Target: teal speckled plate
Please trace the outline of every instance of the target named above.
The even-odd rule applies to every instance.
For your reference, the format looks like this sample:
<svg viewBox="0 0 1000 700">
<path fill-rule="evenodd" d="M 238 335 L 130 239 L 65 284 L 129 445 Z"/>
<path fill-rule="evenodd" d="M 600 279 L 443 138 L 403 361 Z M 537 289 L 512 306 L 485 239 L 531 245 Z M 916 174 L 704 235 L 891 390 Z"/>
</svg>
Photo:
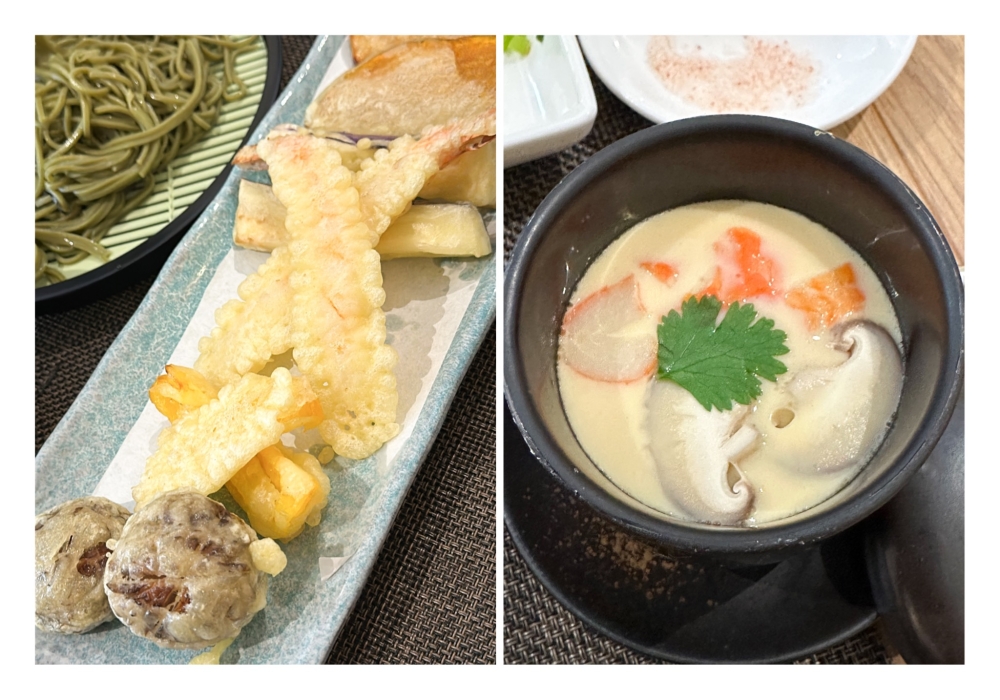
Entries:
<svg viewBox="0 0 1000 700">
<path fill-rule="evenodd" d="M 338 458 L 325 467 L 333 488 L 322 523 L 283 546 L 289 566 L 271 582 L 268 606 L 251 621 L 221 658 L 223 663 L 321 663 L 359 595 L 400 504 L 438 432 L 457 388 L 495 315 L 495 253 L 487 258 L 396 261 L 384 263 L 388 338 L 401 357 L 398 372 L 402 434 L 366 460 L 354 462 Z M 137 429 L 156 419 L 148 405 L 147 390 L 166 362 L 177 357 L 191 336 L 202 334 L 194 314 L 220 266 L 233 264 L 231 233 L 236 210 L 239 173 L 232 172 L 218 195 L 178 246 L 148 294 L 36 458 L 36 514 L 72 498 L 103 491 L 105 472 L 113 473 L 132 447 L 150 438 Z M 164 650 L 135 636 L 115 621 L 84 635 L 64 636 L 36 631 L 36 663 L 187 663 L 197 652 Z M 343 37 L 320 37 L 289 86 L 251 137 L 253 143 L 279 123 L 299 123 L 328 66 L 341 48 Z M 319 558 L 350 556 L 339 570 L 324 581 L 320 577 Z M 236 267 L 254 261 L 237 257 Z"/>
</svg>

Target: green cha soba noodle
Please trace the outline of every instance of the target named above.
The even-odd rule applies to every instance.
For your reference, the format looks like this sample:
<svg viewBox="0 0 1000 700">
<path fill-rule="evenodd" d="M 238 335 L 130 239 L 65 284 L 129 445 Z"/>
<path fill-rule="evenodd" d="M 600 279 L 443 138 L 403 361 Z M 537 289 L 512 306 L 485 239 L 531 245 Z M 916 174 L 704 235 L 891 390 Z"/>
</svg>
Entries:
<svg viewBox="0 0 1000 700">
<path fill-rule="evenodd" d="M 92 254 L 107 260 L 109 253 L 99 242 L 109 229 L 153 190 L 155 173 L 208 130 L 217 119 L 223 103 L 244 98 L 247 88 L 235 73 L 235 56 L 255 43 L 256 36 L 235 40 L 225 37 L 37 37 L 35 50 L 36 168 L 36 285 L 64 279 L 56 264 L 70 264 Z"/>
</svg>

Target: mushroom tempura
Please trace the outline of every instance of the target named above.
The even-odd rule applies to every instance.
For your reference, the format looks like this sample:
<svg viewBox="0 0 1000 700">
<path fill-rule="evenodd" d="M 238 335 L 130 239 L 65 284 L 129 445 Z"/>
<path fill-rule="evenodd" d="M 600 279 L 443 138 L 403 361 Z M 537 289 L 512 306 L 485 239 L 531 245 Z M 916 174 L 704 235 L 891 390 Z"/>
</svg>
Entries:
<svg viewBox="0 0 1000 700">
<path fill-rule="evenodd" d="M 266 605 L 268 579 L 256 560 L 255 545 L 261 544 L 253 530 L 219 503 L 192 491 L 174 491 L 162 495 L 151 501 L 130 518 L 119 540 L 115 543 L 104 574 L 104 584 L 114 615 L 135 634 L 149 639 L 164 648 L 197 649 L 216 644 L 233 637 Z"/>
<path fill-rule="evenodd" d="M 65 633 L 83 633 L 114 617 L 103 588 L 103 577 L 109 553 L 107 542 L 118 538 L 130 514 L 127 509 L 103 497 L 85 497 L 62 503 L 35 518 L 35 621 L 38 628 L 46 631 Z"/>
</svg>

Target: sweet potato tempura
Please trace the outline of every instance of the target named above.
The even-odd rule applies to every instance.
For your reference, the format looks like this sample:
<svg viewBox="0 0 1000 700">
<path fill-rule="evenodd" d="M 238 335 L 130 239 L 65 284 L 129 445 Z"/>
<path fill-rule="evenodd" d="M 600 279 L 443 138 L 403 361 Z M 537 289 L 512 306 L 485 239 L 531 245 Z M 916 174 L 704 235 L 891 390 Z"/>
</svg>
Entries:
<svg viewBox="0 0 1000 700">
<path fill-rule="evenodd" d="M 236 382 L 222 388 L 215 399 L 195 410 L 186 412 L 160 434 L 157 449 L 148 459 L 140 481 L 131 492 L 138 508 L 158 495 L 175 489 L 188 488 L 206 496 L 218 490 L 258 452 L 276 443 L 289 428 L 279 420 L 283 416 L 295 416 L 316 397 L 304 382 L 295 382 L 287 369 L 278 368 L 268 377 L 250 373 Z"/>
<path fill-rule="evenodd" d="M 260 451 L 226 482 L 226 488 L 246 513 L 253 529 L 263 537 L 287 540 L 299 534 L 306 524 L 314 526 L 320 522 L 322 510 L 327 505 L 330 483 L 316 458 L 305 452 L 295 452 L 278 442 Z M 198 410 L 217 397 L 218 389 L 196 370 L 178 365 L 167 365 L 164 373 L 157 378 L 149 392 L 150 399 L 156 408 L 174 424 L 184 415 Z M 317 427 L 322 420 L 322 411 L 318 398 L 306 401 L 297 401 L 290 411 L 279 413 L 277 418 L 287 432 L 300 427 L 307 429 Z M 305 377 L 292 377 L 292 393 L 304 398 L 314 397 Z"/>
</svg>

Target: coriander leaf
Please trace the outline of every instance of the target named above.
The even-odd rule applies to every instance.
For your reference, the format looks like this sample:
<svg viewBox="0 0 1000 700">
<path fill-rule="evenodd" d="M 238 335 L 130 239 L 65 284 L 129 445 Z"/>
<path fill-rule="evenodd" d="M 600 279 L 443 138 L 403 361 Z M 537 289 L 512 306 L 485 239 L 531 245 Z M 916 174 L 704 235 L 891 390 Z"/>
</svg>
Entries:
<svg viewBox="0 0 1000 700">
<path fill-rule="evenodd" d="M 682 305 L 681 313 L 673 310 L 663 317 L 658 327 L 658 379 L 673 381 L 690 392 L 706 410 L 730 410 L 733 402 L 746 405 L 761 395 L 761 377 L 772 382 L 788 368 L 774 357 L 787 353 L 785 332 L 775 329 L 773 320 L 763 317 L 759 318 L 752 304 L 733 303 L 717 327 L 716 320 L 722 307 L 721 300 L 707 294 L 699 299 L 690 296 Z"/>
</svg>

